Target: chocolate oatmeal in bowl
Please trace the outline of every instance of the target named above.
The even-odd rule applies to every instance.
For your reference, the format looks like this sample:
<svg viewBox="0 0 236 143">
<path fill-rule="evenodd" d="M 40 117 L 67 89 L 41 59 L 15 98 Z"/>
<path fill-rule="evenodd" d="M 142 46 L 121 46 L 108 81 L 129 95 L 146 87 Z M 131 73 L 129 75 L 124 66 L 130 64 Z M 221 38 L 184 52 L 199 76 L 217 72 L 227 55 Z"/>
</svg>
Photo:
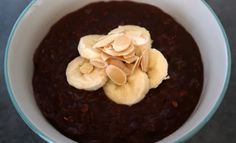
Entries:
<svg viewBox="0 0 236 143">
<path fill-rule="evenodd" d="M 123 2 L 103 2 L 93 3 L 65 16 L 54 25 L 52 27 L 37 49 L 34 56 L 34 65 L 33 84 L 34 96 L 41 111 L 47 120 L 59 131 L 63 134 L 72 139 L 79 142 L 103 142 L 152 143 L 162 139 L 177 130 L 188 118 L 195 108 L 200 97 L 203 85 L 203 66 L 198 46 L 190 34 L 179 24 L 171 17 L 156 7 L 150 5 L 138 3 L 122 1 Z"/>
</svg>

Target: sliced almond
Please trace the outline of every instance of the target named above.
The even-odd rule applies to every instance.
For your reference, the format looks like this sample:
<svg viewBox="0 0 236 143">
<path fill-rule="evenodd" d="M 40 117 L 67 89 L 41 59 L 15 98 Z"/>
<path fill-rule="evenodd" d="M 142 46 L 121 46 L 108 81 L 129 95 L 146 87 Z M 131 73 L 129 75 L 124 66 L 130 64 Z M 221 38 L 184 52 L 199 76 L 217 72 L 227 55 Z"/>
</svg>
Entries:
<svg viewBox="0 0 236 143">
<path fill-rule="evenodd" d="M 130 64 L 136 61 L 138 58 L 137 56 L 133 56 L 133 57 L 122 60 L 124 61 L 129 64 Z"/>
<path fill-rule="evenodd" d="M 99 58 L 94 58 L 96 59 L 90 59 L 90 63 L 94 66 L 98 68 L 104 68 L 108 65 L 107 62 L 106 62 Z"/>
<path fill-rule="evenodd" d="M 104 46 L 104 49 L 110 50 L 114 50 L 111 44 L 107 44 L 109 45 Z"/>
<path fill-rule="evenodd" d="M 121 33 L 117 34 L 114 34 L 105 36 L 102 40 L 98 41 L 97 43 L 93 45 L 93 48 L 99 48 L 104 47 L 108 45 L 113 42 L 116 38 L 123 35 L 124 34 L 119 34 Z"/>
<path fill-rule="evenodd" d="M 119 56 L 121 55 L 117 52 L 113 50 L 115 49 L 108 48 L 105 48 L 104 47 L 103 52 L 111 56 Z"/>
<path fill-rule="evenodd" d="M 93 67 L 94 66 L 89 63 L 84 63 L 80 68 L 80 72 L 84 74 L 88 74 L 92 72 L 93 68 Z"/>
<path fill-rule="evenodd" d="M 111 56 L 103 52 L 101 52 L 101 57 L 103 61 L 107 61 L 110 57 L 111 59 Z"/>
<path fill-rule="evenodd" d="M 134 64 L 128 64 L 127 67 L 131 70 L 131 74 L 133 74 L 135 70 L 139 67 L 140 63 L 140 58 L 138 58 Z"/>
<path fill-rule="evenodd" d="M 129 47 L 131 43 L 131 41 L 127 36 L 123 35 L 124 36 L 117 37 L 112 44 L 113 45 L 113 49 L 117 52 L 120 52 L 126 50 L 128 47 L 129 49 Z"/>
<path fill-rule="evenodd" d="M 111 47 L 110 46 L 103 49 L 103 53 L 104 52 L 109 55 L 114 56 L 124 56 L 129 54 L 133 52 L 135 49 L 133 45 L 129 46 L 129 48 L 123 51 L 119 52 L 116 51 Z"/>
<path fill-rule="evenodd" d="M 124 55 L 123 58 L 126 59 L 130 58 L 135 56 L 135 51 L 132 52 L 127 55 Z"/>
<path fill-rule="evenodd" d="M 123 56 L 128 55 L 133 52 L 135 51 L 135 47 L 132 45 L 130 45 L 128 49 L 124 50 L 125 51 L 118 52 L 119 56 Z"/>
<path fill-rule="evenodd" d="M 107 76 L 108 74 L 108 76 L 115 84 L 120 85 L 124 85 L 127 81 L 127 77 L 125 73 L 119 68 L 113 65 L 109 65 L 108 67 L 107 65 L 106 71 L 105 69 Z"/>
<path fill-rule="evenodd" d="M 149 50 L 148 49 L 144 51 L 143 52 L 141 58 L 141 63 L 140 61 L 142 71 L 147 72 L 148 71 L 149 59 Z"/>
<path fill-rule="evenodd" d="M 125 72 L 127 74 L 125 75 L 130 75 L 131 74 L 131 70 L 121 61 L 119 60 L 111 59 L 107 62 L 111 65 L 113 65 L 119 68 Z"/>
<path fill-rule="evenodd" d="M 124 61 L 124 57 L 122 56 L 116 56 L 112 57 L 112 58 L 117 60 Z"/>
</svg>

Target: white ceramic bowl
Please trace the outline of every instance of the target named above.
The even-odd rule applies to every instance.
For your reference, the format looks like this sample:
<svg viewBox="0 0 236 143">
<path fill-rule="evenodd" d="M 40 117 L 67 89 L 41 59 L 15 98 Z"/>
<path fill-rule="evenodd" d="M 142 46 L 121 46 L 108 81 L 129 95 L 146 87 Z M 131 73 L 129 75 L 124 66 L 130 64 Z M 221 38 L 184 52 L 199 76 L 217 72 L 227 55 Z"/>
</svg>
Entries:
<svg viewBox="0 0 236 143">
<path fill-rule="evenodd" d="M 10 97 L 17 111 L 29 127 L 36 133 L 47 141 L 51 142 L 63 143 L 74 142 L 60 133 L 51 125 L 45 120 L 36 104 L 33 94 L 32 85 L 33 61 L 33 55 L 35 50 L 50 28 L 54 23 L 67 14 L 76 10 L 92 2 L 98 1 L 100 0 L 37 0 L 31 2 L 27 8 L 23 12 L 20 16 L 15 25 L 10 36 L 7 47 L 5 57 L 5 78 Z M 195 133 L 205 124 L 217 109 L 223 97 L 227 87 L 229 79 L 231 63 L 230 58 L 230 51 L 227 38 L 224 32 L 223 28 L 218 19 L 210 7 L 202 0 L 132 0 L 135 1 L 152 4 L 162 9 L 173 17 L 186 28 L 189 33 L 193 36 L 199 47 L 204 65 L 204 85 L 201 97 L 198 105 L 190 117 L 182 127 L 169 136 L 159 142 L 163 143 L 182 142 L 193 135 Z"/>
</svg>

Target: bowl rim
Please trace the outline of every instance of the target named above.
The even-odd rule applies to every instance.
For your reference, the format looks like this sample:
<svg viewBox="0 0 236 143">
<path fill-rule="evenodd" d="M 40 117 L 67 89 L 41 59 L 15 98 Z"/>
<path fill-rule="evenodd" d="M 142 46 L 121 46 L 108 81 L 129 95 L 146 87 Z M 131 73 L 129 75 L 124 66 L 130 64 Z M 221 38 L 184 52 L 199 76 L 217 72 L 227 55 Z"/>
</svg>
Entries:
<svg viewBox="0 0 236 143">
<path fill-rule="evenodd" d="M 17 112 L 30 129 L 39 136 L 47 142 L 53 143 L 54 141 L 37 128 L 27 117 L 23 111 L 21 110 L 13 93 L 11 85 L 9 81 L 8 62 L 8 55 L 12 39 L 17 28 L 19 23 L 28 11 L 37 0 L 32 0 L 21 13 L 17 19 L 13 27 L 9 36 L 5 50 L 4 61 L 4 73 L 5 83 L 7 88 L 8 94 Z M 221 32 L 224 38 L 225 46 L 226 44 L 227 56 L 227 64 L 228 62 L 227 69 L 227 73 L 226 77 L 224 81 L 224 86 L 220 96 L 218 100 L 215 104 L 212 109 L 208 114 L 197 126 L 186 133 L 183 137 L 178 139 L 175 141 L 176 143 L 185 141 L 192 137 L 195 134 L 207 123 L 214 114 L 218 108 L 224 97 L 227 90 L 230 78 L 231 72 L 231 62 L 232 64 L 231 57 L 231 51 L 227 35 L 222 24 L 220 20 L 214 11 L 211 7 L 205 0 L 201 0 L 202 3 L 206 6 L 213 16 L 217 22 L 217 23 L 221 30 Z"/>
</svg>

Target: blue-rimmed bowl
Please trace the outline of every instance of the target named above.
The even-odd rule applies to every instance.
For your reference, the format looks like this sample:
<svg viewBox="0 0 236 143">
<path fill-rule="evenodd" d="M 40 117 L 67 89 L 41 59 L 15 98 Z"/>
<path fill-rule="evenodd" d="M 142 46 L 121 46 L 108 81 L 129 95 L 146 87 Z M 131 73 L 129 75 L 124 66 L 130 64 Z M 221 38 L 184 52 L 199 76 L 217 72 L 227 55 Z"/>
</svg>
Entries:
<svg viewBox="0 0 236 143">
<path fill-rule="evenodd" d="M 100 0 L 35 0 L 37 1 L 32 1 L 19 17 L 10 35 L 5 55 L 4 69 L 6 82 L 10 97 L 16 109 L 22 118 L 32 130 L 48 142 L 67 143 L 73 141 L 60 133 L 51 125 L 44 118 L 36 104 L 33 94 L 32 85 L 33 61 L 33 55 L 35 50 L 50 28 L 54 23 L 67 14 L 76 10 L 84 6 L 89 3 Z M 160 141 L 164 143 L 181 142 L 186 140 L 199 130 L 210 118 L 216 110 L 223 99 L 229 80 L 231 63 L 230 50 L 227 38 L 222 26 L 218 19 L 210 7 L 202 0 L 132 0 L 135 1 L 152 4 L 160 8 L 169 14 L 185 27 L 188 32 L 193 36 L 199 47 L 204 65 L 204 86 L 199 103 L 195 110 L 185 124 L 174 133 Z"/>
</svg>

